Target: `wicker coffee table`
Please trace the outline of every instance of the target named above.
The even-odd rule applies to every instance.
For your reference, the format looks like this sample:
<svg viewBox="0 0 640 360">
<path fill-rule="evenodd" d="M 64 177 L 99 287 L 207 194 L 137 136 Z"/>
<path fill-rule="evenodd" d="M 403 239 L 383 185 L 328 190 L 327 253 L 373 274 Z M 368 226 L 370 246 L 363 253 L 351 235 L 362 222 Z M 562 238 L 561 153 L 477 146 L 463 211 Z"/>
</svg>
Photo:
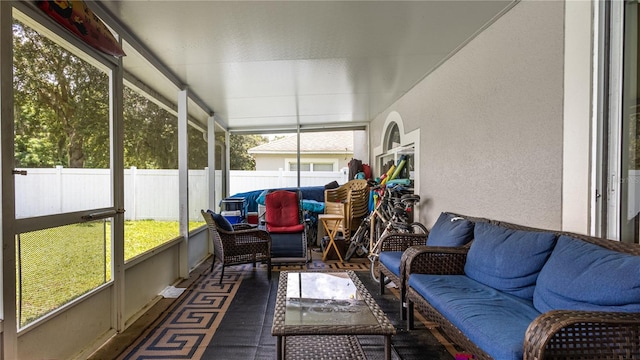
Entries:
<svg viewBox="0 0 640 360">
<path fill-rule="evenodd" d="M 299 356 L 305 359 L 365 359 L 364 353 L 355 335 L 384 335 L 385 359 L 391 360 L 391 336 L 395 334 L 396 330 L 353 271 L 292 272 L 284 271 L 280 275 L 271 335 L 277 336 L 277 359 L 290 359 Z M 287 342 L 286 337 L 296 336 Z M 340 351 L 340 356 L 330 353 Z"/>
</svg>

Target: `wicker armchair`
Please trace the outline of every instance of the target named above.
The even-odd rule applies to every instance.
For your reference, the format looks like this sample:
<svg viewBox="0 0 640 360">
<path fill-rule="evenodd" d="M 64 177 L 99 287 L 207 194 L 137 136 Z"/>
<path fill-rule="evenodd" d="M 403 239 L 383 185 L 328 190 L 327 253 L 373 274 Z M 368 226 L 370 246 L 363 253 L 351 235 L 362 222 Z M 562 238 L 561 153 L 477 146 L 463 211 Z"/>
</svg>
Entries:
<svg viewBox="0 0 640 360">
<path fill-rule="evenodd" d="M 426 234 L 392 233 L 387 235 L 382 239 L 381 248 L 381 254 L 384 252 L 391 252 L 404 251 L 413 246 L 423 245 L 427 242 L 428 232 Z M 380 294 L 384 294 L 386 285 L 385 277 L 394 283 L 399 289 L 401 299 L 400 303 L 401 317 L 404 321 L 406 317 L 406 308 L 404 307 L 406 302 L 405 295 L 405 280 L 402 276 L 404 275 L 402 271 L 399 278 L 392 270 L 387 268 L 382 262 L 379 262 L 378 267 L 380 282 Z M 401 270 L 403 266 L 401 263 Z"/>
<path fill-rule="evenodd" d="M 253 226 L 246 224 L 239 224 L 233 225 L 233 231 L 223 230 L 216 222 L 212 213 L 202 210 L 200 211 L 207 225 L 209 233 L 214 245 L 214 251 L 212 263 L 212 271 L 214 268 L 216 258 L 222 261 L 222 269 L 220 279 L 220 283 L 222 282 L 225 266 L 252 263 L 255 268 L 257 261 L 266 262 L 268 270 L 268 279 L 271 280 L 271 237 L 266 231 L 260 230 Z"/>
<path fill-rule="evenodd" d="M 387 251 L 404 251 L 414 246 L 427 245 L 431 246 L 428 241 L 429 231 L 425 234 L 391 234 L 383 240 L 381 248 L 381 253 Z M 387 278 L 391 280 L 399 289 L 401 300 L 401 316 L 402 320 L 406 320 L 406 283 L 409 271 L 405 269 L 407 256 L 410 253 L 403 253 L 400 263 L 400 274 L 399 278 L 390 268 L 389 270 L 381 261 L 378 268 L 379 274 L 381 279 Z M 490 221 L 489 219 L 449 213 L 454 216 L 461 217 L 472 222 L 486 222 Z M 383 295 L 385 288 L 385 281 L 380 281 L 380 291 Z M 462 246 L 468 250 L 471 243 Z M 412 250 L 423 249 L 419 247 Z"/>
</svg>

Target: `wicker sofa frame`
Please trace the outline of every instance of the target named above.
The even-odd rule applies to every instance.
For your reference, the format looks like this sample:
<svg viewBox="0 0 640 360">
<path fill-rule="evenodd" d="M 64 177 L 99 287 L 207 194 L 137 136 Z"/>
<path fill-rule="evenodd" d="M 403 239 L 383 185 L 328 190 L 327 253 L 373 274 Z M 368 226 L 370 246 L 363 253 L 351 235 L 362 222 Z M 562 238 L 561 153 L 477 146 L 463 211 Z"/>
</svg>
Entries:
<svg viewBox="0 0 640 360">
<path fill-rule="evenodd" d="M 530 324 L 525 334 L 523 359 L 528 360 L 557 359 L 640 359 L 640 313 L 597 312 L 554 310 L 542 314 Z M 418 246 L 407 249 L 403 255 L 405 276 L 409 276 L 413 273 L 442 274 L 464 274 L 464 266 L 469 248 L 452 248 Z M 465 351 L 474 354 L 476 359 L 493 359 L 470 340 L 414 290 L 409 286 L 406 290 L 406 296 L 408 309 L 407 326 L 412 329 L 415 309 L 426 319 L 435 322 L 452 341 Z M 557 232 L 558 235 L 567 235 L 614 251 L 640 256 L 640 245 L 626 243 L 566 232 Z M 533 231 L 548 231 L 497 221 L 490 222 L 513 229 Z"/>
<path fill-rule="evenodd" d="M 405 251 L 411 247 L 416 246 L 423 246 L 428 243 L 429 230 L 426 234 L 389 234 L 382 240 L 381 251 Z M 406 264 L 407 254 L 405 253 L 401 262 L 400 277 L 396 276 L 396 274 L 381 263 L 378 266 L 379 275 L 381 280 L 386 278 L 393 282 L 398 287 L 400 295 L 400 312 L 402 320 L 406 320 L 406 286 L 407 276 L 405 268 Z M 475 217 L 451 213 L 452 215 L 464 218 L 473 222 L 490 222 L 490 220 L 485 218 Z M 380 293 L 384 295 L 386 281 L 380 281 Z M 464 246 L 468 248 L 470 243 Z"/>
<path fill-rule="evenodd" d="M 388 251 L 404 251 L 413 246 L 424 245 L 428 238 L 428 232 L 425 234 L 410 234 L 392 233 L 385 236 L 381 243 L 381 252 Z M 399 287 L 401 300 L 400 303 L 400 311 L 403 321 L 406 317 L 405 282 L 403 276 L 399 277 L 393 272 L 380 262 L 378 262 L 378 268 L 380 281 L 379 286 L 380 294 L 384 294 L 387 282 L 383 279 L 387 278 Z"/>
</svg>

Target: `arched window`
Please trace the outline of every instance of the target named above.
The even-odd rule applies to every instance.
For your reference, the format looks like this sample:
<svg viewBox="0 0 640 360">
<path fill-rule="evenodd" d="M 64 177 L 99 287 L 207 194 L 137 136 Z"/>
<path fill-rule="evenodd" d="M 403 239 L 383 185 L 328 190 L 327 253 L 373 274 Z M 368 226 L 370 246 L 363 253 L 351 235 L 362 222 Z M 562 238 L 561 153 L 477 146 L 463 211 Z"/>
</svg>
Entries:
<svg viewBox="0 0 640 360">
<path fill-rule="evenodd" d="M 376 155 L 379 174 L 381 176 L 388 171 L 391 166 L 399 165 L 401 158 L 406 160 L 403 164 L 404 169 L 399 175 L 404 178 L 409 178 L 413 180 L 415 176 L 415 140 L 411 137 L 403 133 L 403 126 L 401 117 L 396 113 L 392 113 L 387 120 L 382 138 L 381 153 Z"/>
<path fill-rule="evenodd" d="M 385 143 L 384 150 L 388 151 L 400 146 L 401 142 L 400 131 L 397 123 L 392 122 L 388 128 L 387 133 L 385 139 Z"/>
</svg>

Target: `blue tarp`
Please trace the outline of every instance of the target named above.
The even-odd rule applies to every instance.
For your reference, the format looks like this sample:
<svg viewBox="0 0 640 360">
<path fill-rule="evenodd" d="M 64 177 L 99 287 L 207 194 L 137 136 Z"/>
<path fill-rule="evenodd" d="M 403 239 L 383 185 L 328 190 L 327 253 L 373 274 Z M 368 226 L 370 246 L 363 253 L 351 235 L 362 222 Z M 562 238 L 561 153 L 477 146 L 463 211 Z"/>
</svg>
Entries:
<svg viewBox="0 0 640 360">
<path fill-rule="evenodd" d="M 324 213 L 324 186 L 312 186 L 308 187 L 300 187 L 303 199 L 303 209 L 311 212 L 320 213 Z M 245 199 L 244 205 L 245 209 L 245 214 L 249 212 L 258 212 L 258 204 L 264 205 L 264 199 L 262 199 L 260 203 L 259 198 L 262 193 L 266 191 L 266 189 L 256 190 L 242 193 L 238 193 L 231 196 L 228 198 L 239 198 L 241 197 Z M 298 188 L 282 188 L 282 190 L 289 190 L 294 191 Z"/>
</svg>

